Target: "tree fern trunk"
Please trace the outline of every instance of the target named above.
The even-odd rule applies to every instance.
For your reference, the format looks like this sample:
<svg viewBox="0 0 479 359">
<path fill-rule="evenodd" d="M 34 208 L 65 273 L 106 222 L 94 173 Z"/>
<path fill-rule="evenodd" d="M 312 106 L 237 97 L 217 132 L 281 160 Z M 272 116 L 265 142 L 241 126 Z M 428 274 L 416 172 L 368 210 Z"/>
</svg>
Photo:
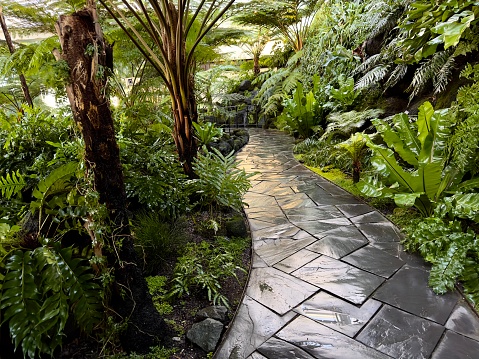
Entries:
<svg viewBox="0 0 479 359">
<path fill-rule="evenodd" d="M 2 28 L 7 45 L 11 54 L 13 54 L 15 51 L 11 37 L 7 27 L 5 21 L 2 10 L 2 8 L 0 5 L 0 24 Z M 20 72 L 19 76 L 23 93 L 26 101 L 29 106 L 33 108 L 33 103 L 25 76 L 21 73 Z"/>
<path fill-rule="evenodd" d="M 70 81 L 68 91 L 74 118 L 81 130 L 85 144 L 85 158 L 89 171 L 93 171 L 95 187 L 100 196 L 100 202 L 105 204 L 113 223 L 115 236 L 109 244 L 109 264 L 115 267 L 115 284 L 112 295 L 112 308 L 123 319 L 128 321 L 128 328 L 122 335 L 122 344 L 126 350 L 142 353 L 157 343 L 157 339 L 163 337 L 166 330 L 164 322 L 154 307 L 146 283 L 138 266 L 136 255 L 130 233 L 126 208 L 126 197 L 118 147 L 116 142 L 113 121 L 106 92 L 107 73 L 112 66 L 111 59 L 111 48 L 104 40 L 98 20 L 94 1 L 89 0 L 87 8 L 69 16 L 61 15 L 56 26 L 63 52 L 61 58 L 67 62 L 70 70 Z"/>
</svg>

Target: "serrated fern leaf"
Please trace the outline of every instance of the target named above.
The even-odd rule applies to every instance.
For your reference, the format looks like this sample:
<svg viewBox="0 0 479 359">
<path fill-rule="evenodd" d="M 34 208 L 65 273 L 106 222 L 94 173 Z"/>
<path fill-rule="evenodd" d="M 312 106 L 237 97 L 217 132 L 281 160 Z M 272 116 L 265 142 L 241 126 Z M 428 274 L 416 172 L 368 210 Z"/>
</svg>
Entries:
<svg viewBox="0 0 479 359">
<path fill-rule="evenodd" d="M 477 258 L 467 258 L 464 263 L 464 269 L 460 279 L 463 282 L 465 295 L 469 301 L 473 303 L 474 306 L 477 310 L 479 307 L 479 264 Z"/>
<path fill-rule="evenodd" d="M 377 83 L 383 79 L 385 78 L 389 71 L 389 65 L 379 65 L 369 71 L 362 77 L 356 82 L 354 89 L 357 90 L 366 88 L 372 85 Z"/>
<path fill-rule="evenodd" d="M 434 93 L 437 94 L 445 90 L 446 87 L 450 81 L 451 77 L 452 70 L 454 69 L 455 62 L 455 58 L 452 56 L 450 56 L 441 68 L 436 74 L 434 78 L 433 77 L 434 85 Z"/>
<path fill-rule="evenodd" d="M 422 91 L 425 87 L 428 81 L 433 79 L 439 72 L 446 63 L 450 56 L 449 51 L 442 51 L 434 54 L 431 58 L 427 60 L 415 71 L 413 79 L 410 85 L 406 91 L 411 92 L 410 99 L 411 100 Z"/>
<path fill-rule="evenodd" d="M 389 77 L 384 86 L 385 90 L 396 85 L 401 79 L 403 79 L 407 72 L 408 68 L 408 66 L 404 64 L 400 64 L 398 65 L 397 65 L 389 76 Z"/>
<path fill-rule="evenodd" d="M 14 195 L 20 192 L 26 185 L 26 183 L 23 177 L 17 169 L 17 172 L 7 173 L 6 177 L 0 177 L 0 191 L 1 195 L 7 199 L 10 199 Z"/>
<path fill-rule="evenodd" d="M 437 257 L 431 269 L 429 280 L 429 284 L 436 293 L 443 294 L 453 289 L 457 278 L 464 269 L 464 262 L 467 253 L 468 247 L 462 246 L 460 241 L 454 241 L 454 237 L 463 234 L 455 233 L 449 237 L 452 241 L 447 251 L 443 252 Z"/>
<path fill-rule="evenodd" d="M 363 73 L 369 71 L 381 62 L 382 58 L 381 54 L 376 54 L 369 57 L 357 67 L 353 70 L 352 75 L 357 75 L 355 74 Z"/>
<path fill-rule="evenodd" d="M 34 359 L 38 349 L 43 347 L 41 339 L 42 333 L 37 331 L 37 324 L 41 321 L 39 316 L 41 307 L 40 303 L 41 295 L 35 282 L 36 269 L 36 265 L 31 251 L 22 252 L 18 250 L 8 258 L 5 266 L 6 274 L 3 283 L 0 301 L 0 307 L 4 312 L 4 318 L 3 323 L 7 322 L 10 330 L 10 334 L 14 342 L 15 348 L 22 347 L 23 353 Z"/>
<path fill-rule="evenodd" d="M 58 249 L 53 252 L 60 272 L 62 277 L 65 282 L 65 293 L 68 297 L 75 318 L 81 329 L 88 333 L 92 331 L 95 326 L 102 320 L 102 311 L 103 309 L 100 297 L 100 286 L 93 281 L 94 276 L 89 265 L 82 258 L 72 258 L 72 247 Z"/>
</svg>

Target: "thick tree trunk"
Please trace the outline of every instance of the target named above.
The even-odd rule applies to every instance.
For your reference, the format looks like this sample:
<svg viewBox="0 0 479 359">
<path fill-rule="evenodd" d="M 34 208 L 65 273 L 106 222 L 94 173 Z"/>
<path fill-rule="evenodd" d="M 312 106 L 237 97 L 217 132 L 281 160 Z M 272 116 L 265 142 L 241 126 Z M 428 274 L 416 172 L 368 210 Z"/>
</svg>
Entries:
<svg viewBox="0 0 479 359">
<path fill-rule="evenodd" d="M 114 237 L 109 244 L 108 261 L 115 269 L 115 287 L 113 291 L 111 304 L 114 311 L 128 322 L 128 328 L 122 335 L 122 344 L 126 350 L 143 353 L 158 342 L 166 332 L 165 323 L 154 307 L 145 281 L 139 268 L 129 228 L 126 207 L 126 197 L 118 147 L 116 142 L 113 121 L 106 92 L 106 82 L 111 60 L 111 47 L 104 41 L 94 2 L 90 0 L 88 7 L 70 16 L 60 16 L 56 26 L 62 48 L 61 58 L 67 62 L 70 70 L 70 82 L 67 91 L 75 120 L 81 129 L 85 144 L 85 159 L 89 169 L 93 172 L 95 188 L 100 196 L 100 202 L 105 204 L 114 226 Z"/>
<path fill-rule="evenodd" d="M 255 53 L 253 57 L 254 65 L 253 69 L 254 75 L 255 77 L 259 75 L 261 72 L 259 61 L 260 59 L 260 55 Z"/>
<path fill-rule="evenodd" d="M 0 24 L 2 28 L 7 45 L 11 54 L 13 54 L 15 51 L 11 37 L 7 27 L 6 24 L 3 14 L 2 8 L 0 5 Z M 23 93 L 26 101 L 29 106 L 33 108 L 33 103 L 29 90 L 25 77 L 21 72 L 19 76 Z"/>
</svg>

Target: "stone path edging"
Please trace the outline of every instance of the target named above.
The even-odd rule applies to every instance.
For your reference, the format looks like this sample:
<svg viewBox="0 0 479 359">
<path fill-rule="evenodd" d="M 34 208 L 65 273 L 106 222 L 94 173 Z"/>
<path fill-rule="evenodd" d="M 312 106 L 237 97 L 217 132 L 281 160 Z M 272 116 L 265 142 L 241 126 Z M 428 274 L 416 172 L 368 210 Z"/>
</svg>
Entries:
<svg viewBox="0 0 479 359">
<path fill-rule="evenodd" d="M 400 244 L 401 233 L 378 212 L 335 185 L 313 173 L 297 162 L 292 155 L 292 139 L 278 131 L 250 130 L 250 143 L 236 156 L 247 172 L 260 172 L 252 181 L 253 186 L 245 196 L 245 201 L 250 206 L 245 209 L 251 229 L 253 245 L 252 268 L 245 295 L 226 337 L 213 356 L 217 359 L 290 359 L 336 358 L 340 359 L 419 358 L 447 359 L 458 358 L 479 358 L 479 319 L 456 291 L 439 297 L 427 286 L 429 268 L 421 258 L 404 252 Z"/>
</svg>

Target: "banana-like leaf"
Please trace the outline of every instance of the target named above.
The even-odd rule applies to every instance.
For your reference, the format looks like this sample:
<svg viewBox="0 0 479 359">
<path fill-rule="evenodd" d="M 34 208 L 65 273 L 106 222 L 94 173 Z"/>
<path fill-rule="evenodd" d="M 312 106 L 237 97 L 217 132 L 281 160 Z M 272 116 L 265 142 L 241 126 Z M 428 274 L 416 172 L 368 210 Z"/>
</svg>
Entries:
<svg viewBox="0 0 479 359">
<path fill-rule="evenodd" d="M 395 132 L 388 123 L 383 120 L 378 119 L 372 120 L 372 122 L 385 141 L 389 148 L 393 148 L 401 157 L 404 160 L 408 163 L 414 166 L 418 165 L 417 157 L 420 149 L 416 134 L 411 131 L 411 126 L 409 126 L 409 118 L 405 113 L 399 114 L 393 117 L 395 128 L 399 133 Z M 404 125 L 404 123 L 408 123 L 408 125 Z"/>
<path fill-rule="evenodd" d="M 373 165 L 380 174 L 387 178 L 389 177 L 391 182 L 398 182 L 402 187 L 411 192 L 421 192 L 421 188 L 417 177 L 406 171 L 400 166 L 395 158 L 392 150 L 375 144 L 371 142 L 368 142 L 367 146 L 374 150 L 374 156 L 371 161 Z"/>
<path fill-rule="evenodd" d="M 400 207 L 410 207 L 414 206 L 417 199 L 420 198 L 423 193 L 413 192 L 415 193 L 398 193 L 394 195 L 394 200 L 396 204 Z"/>
<path fill-rule="evenodd" d="M 425 193 L 430 200 L 435 200 L 436 195 L 441 184 L 442 178 L 442 167 L 441 163 L 434 162 L 425 164 L 421 163 L 418 169 L 419 179 L 422 188 L 421 192 Z"/>
<path fill-rule="evenodd" d="M 432 115 L 429 122 L 430 133 L 427 135 L 423 144 L 419 158 L 419 162 L 443 162 L 445 158 L 444 154 L 447 144 L 447 142 L 451 134 L 451 127 L 453 123 L 448 117 L 447 119 L 448 110 L 436 110 Z"/>
<path fill-rule="evenodd" d="M 420 106 L 418 116 L 417 122 L 418 132 L 418 139 L 421 145 L 421 149 L 423 149 L 427 137 L 431 131 L 430 126 L 431 118 L 434 113 L 434 109 L 430 102 L 426 102 Z"/>
</svg>

